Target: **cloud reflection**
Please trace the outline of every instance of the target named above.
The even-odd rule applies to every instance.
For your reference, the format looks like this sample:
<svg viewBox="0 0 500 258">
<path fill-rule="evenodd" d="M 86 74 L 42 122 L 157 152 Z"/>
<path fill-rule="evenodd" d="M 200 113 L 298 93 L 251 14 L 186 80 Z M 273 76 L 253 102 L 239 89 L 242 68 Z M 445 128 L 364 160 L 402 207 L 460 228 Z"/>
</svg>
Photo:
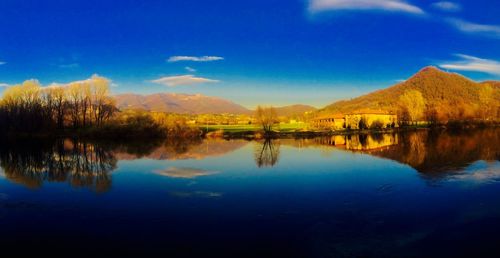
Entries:
<svg viewBox="0 0 500 258">
<path fill-rule="evenodd" d="M 215 171 L 211 171 L 193 168 L 187 168 L 169 167 L 169 168 L 162 170 L 155 170 L 154 173 L 164 176 L 175 178 L 179 178 L 190 179 L 202 176 L 207 176 L 217 174 L 221 172 Z"/>
</svg>

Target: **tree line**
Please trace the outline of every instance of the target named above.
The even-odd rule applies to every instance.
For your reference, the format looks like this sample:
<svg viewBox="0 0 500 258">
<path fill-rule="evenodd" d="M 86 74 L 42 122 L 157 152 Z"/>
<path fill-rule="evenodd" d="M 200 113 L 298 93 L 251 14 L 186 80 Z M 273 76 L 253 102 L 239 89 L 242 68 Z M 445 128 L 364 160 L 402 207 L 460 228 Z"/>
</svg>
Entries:
<svg viewBox="0 0 500 258">
<path fill-rule="evenodd" d="M 500 115 L 500 104 L 498 99 L 496 99 L 494 88 L 491 85 L 485 84 L 478 90 L 477 103 L 467 103 L 464 101 L 452 104 L 444 102 L 437 104 L 426 100 L 422 93 L 417 90 L 409 90 L 405 92 L 399 97 L 398 108 L 398 118 L 401 125 L 415 125 L 421 120 L 431 125 L 444 124 L 467 123 L 473 122 L 488 123 L 493 123 L 498 122 Z"/>
<path fill-rule="evenodd" d="M 70 128 L 74 129 L 92 127 L 99 127 L 109 120 L 117 110 L 113 99 L 110 95 L 110 81 L 103 77 L 93 75 L 90 79 L 71 83 L 66 85 L 52 85 L 44 88 L 37 80 L 27 80 L 21 84 L 8 87 L 4 92 L 3 97 L 0 101 L 0 131 L 7 132 L 24 132 L 28 133 L 41 132 L 46 132 L 54 130 L 62 130 Z"/>
</svg>

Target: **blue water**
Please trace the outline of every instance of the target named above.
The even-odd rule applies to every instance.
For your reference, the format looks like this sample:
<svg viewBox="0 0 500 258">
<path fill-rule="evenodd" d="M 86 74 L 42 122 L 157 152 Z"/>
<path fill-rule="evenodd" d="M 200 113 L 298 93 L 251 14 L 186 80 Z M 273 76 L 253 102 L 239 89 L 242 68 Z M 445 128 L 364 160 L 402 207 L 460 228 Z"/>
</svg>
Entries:
<svg viewBox="0 0 500 258">
<path fill-rule="evenodd" d="M 398 143 L 381 147 L 366 140 L 363 151 L 350 149 L 344 144 L 325 144 L 324 139 L 283 139 L 270 142 L 237 140 L 204 140 L 187 144 L 161 143 L 145 150 L 103 143 L 88 143 L 84 151 L 75 146 L 76 141 L 41 143 L 34 141 L 24 144 L 8 142 L 1 147 L 0 192 L 0 244 L 4 250 L 22 254 L 122 255 L 136 254 L 141 257 L 156 254 L 165 257 L 373 257 L 463 257 L 498 256 L 500 239 L 500 153 L 498 129 L 475 132 L 431 135 L 428 131 L 389 136 Z"/>
</svg>

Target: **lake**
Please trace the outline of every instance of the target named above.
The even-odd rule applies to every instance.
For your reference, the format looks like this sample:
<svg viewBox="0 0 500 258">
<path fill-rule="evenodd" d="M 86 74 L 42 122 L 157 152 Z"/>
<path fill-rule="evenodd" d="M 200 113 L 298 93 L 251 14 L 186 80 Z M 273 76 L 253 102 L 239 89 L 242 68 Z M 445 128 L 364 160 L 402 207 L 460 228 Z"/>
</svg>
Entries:
<svg viewBox="0 0 500 258">
<path fill-rule="evenodd" d="M 128 143 L 80 141 L 69 139 L 50 141 L 35 140 L 27 141 L 2 140 L 0 150 L 0 243 L 4 252 L 50 254 L 115 256 L 136 254 L 140 257 L 156 254 L 166 257 L 455 257 L 500 256 L 500 129 L 485 129 L 465 131 L 417 131 L 401 133 L 323 137 L 303 139 L 281 139 L 256 141 L 212 139 L 184 141 L 132 141 Z"/>
</svg>

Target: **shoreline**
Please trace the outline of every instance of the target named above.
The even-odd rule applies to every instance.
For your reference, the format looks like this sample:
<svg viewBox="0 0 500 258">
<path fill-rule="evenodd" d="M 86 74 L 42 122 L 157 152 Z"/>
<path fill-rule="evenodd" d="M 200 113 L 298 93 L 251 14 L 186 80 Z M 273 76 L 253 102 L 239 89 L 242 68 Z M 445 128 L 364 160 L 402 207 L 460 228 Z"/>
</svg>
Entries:
<svg viewBox="0 0 500 258">
<path fill-rule="evenodd" d="M 166 140 L 170 139 L 175 140 L 211 139 L 239 139 L 256 140 L 268 138 L 272 139 L 287 138 L 305 138 L 324 137 L 342 135 L 354 135 L 381 134 L 396 133 L 425 130 L 430 131 L 443 131 L 447 130 L 458 131 L 464 131 L 496 128 L 500 128 L 500 124 L 491 124 L 489 125 L 473 125 L 456 127 L 448 126 L 419 126 L 401 127 L 385 129 L 344 130 L 330 131 L 291 131 L 283 132 L 275 131 L 268 135 L 264 135 L 262 131 L 256 130 L 241 131 L 235 132 L 219 130 L 206 132 L 202 129 L 198 135 L 192 135 L 188 137 L 184 136 L 178 136 L 174 135 L 170 136 L 146 135 L 126 135 L 114 134 L 109 132 L 89 131 L 65 131 L 53 133 L 46 132 L 34 133 L 7 133 L 0 136 L 0 139 L 61 139 L 66 138 L 115 141 L 129 141 L 152 140 Z"/>
</svg>

